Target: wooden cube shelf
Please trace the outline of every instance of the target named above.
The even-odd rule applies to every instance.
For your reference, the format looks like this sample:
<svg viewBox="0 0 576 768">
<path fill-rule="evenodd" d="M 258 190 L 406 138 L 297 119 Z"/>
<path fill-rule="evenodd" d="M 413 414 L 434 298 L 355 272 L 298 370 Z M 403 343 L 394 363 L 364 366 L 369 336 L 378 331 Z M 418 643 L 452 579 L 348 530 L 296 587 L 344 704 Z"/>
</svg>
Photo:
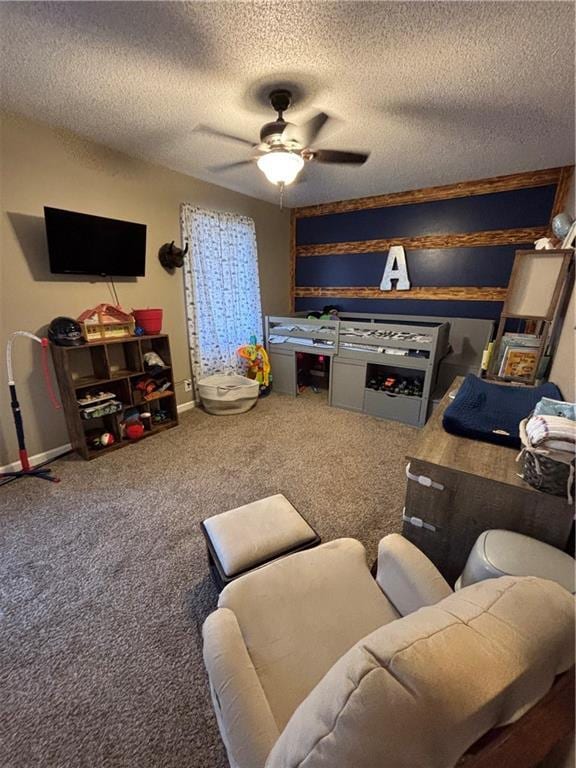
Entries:
<svg viewBox="0 0 576 768">
<path fill-rule="evenodd" d="M 123 438 L 121 425 L 126 411 L 136 409 L 142 413 L 150 412 L 151 418 L 146 420 L 143 439 L 178 425 L 178 418 L 169 339 L 167 335 L 160 334 L 155 336 L 146 336 L 94 341 L 77 347 L 50 346 L 72 448 L 85 459 L 89 460 L 137 441 Z M 155 351 L 166 365 L 161 372 L 163 378 L 169 380 L 168 390 L 145 396 L 135 389 L 138 381 L 148 375 L 144 365 L 144 353 Z M 112 392 L 123 408 L 115 413 L 92 419 L 82 419 L 82 405 L 77 401 L 87 394 L 100 390 Z M 96 448 L 91 445 L 90 431 L 110 432 L 116 441 L 110 445 Z"/>
</svg>

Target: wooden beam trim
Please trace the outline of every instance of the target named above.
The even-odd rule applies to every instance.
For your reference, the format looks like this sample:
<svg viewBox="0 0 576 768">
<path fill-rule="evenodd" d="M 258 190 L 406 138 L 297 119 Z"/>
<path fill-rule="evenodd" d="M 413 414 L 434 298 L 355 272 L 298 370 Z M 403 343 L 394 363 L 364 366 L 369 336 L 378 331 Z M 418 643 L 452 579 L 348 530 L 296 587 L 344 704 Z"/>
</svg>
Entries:
<svg viewBox="0 0 576 768">
<path fill-rule="evenodd" d="M 407 291 L 383 291 L 376 287 L 296 287 L 295 292 L 295 298 L 339 298 L 376 299 L 447 300 L 467 301 L 502 302 L 506 299 L 507 288 L 489 287 L 414 287 Z"/>
<path fill-rule="evenodd" d="M 574 166 L 566 166 L 561 169 L 560 177 L 558 183 L 550 218 L 549 234 L 552 235 L 552 219 L 558 214 L 565 210 L 566 200 L 570 189 L 570 185 L 574 170 Z"/>
<path fill-rule="evenodd" d="M 295 208 L 296 218 L 302 218 L 370 209 L 451 199 L 513 190 L 551 185 L 559 182 L 563 168 L 559 167 L 535 171 L 518 173 L 446 185 L 355 199 Z"/>
<path fill-rule="evenodd" d="M 432 249 L 466 247 L 490 245 L 526 244 L 546 235 L 547 227 L 535 227 L 501 230 L 493 230 L 473 233 L 432 235 L 404 238 L 392 238 L 334 243 L 296 246 L 296 256 L 301 257 L 324 255 L 358 254 L 388 251 L 392 245 L 403 246 L 407 249 Z"/>
<path fill-rule="evenodd" d="M 289 299 L 290 311 L 294 313 L 295 303 L 296 271 L 296 220 L 294 210 L 290 210 L 289 237 Z"/>
</svg>

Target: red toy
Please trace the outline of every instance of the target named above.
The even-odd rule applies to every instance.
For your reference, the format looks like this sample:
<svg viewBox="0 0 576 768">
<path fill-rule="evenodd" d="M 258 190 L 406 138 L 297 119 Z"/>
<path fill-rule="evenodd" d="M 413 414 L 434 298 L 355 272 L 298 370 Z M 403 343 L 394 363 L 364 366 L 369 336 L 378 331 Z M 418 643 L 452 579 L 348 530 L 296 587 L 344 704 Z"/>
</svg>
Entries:
<svg viewBox="0 0 576 768">
<path fill-rule="evenodd" d="M 139 440 L 144 433 L 144 424 L 139 421 L 132 421 L 128 424 L 126 424 L 126 436 L 131 440 Z"/>
<path fill-rule="evenodd" d="M 127 437 L 131 440 L 136 440 L 140 439 L 143 435 L 145 430 L 144 426 L 141 422 L 137 421 L 133 421 L 126 424 L 125 429 L 125 433 Z"/>
</svg>

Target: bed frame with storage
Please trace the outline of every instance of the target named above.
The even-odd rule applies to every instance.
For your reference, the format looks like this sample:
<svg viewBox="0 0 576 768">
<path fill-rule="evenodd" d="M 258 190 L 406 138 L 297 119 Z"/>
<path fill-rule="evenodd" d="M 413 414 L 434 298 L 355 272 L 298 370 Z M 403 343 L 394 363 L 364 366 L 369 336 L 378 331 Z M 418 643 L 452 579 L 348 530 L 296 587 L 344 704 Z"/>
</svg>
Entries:
<svg viewBox="0 0 576 768">
<path fill-rule="evenodd" d="M 435 318 L 417 322 L 412 318 L 403 318 L 378 315 L 342 315 L 336 320 L 309 319 L 298 314 L 290 316 L 268 316 L 265 323 L 265 340 L 270 359 L 275 391 L 294 396 L 298 393 L 298 352 L 330 357 L 329 405 L 369 414 L 380 418 L 391 419 L 421 427 L 427 419 L 432 392 L 437 379 L 439 362 L 448 354 L 449 322 Z M 409 395 L 371 389 L 367 383 L 375 376 L 402 376 L 422 381 L 421 396 Z"/>
</svg>

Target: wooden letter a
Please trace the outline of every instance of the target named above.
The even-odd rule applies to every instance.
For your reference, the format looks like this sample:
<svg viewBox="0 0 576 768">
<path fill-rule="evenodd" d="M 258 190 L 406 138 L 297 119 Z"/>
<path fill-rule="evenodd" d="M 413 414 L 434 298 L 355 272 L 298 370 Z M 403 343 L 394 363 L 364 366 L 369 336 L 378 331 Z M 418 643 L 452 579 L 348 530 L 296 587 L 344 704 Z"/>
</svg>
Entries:
<svg viewBox="0 0 576 768">
<path fill-rule="evenodd" d="M 411 286 L 408 276 L 405 252 L 403 246 L 392 246 L 389 251 L 380 287 L 381 291 L 388 291 L 393 289 L 392 281 L 397 280 L 396 290 L 409 290 Z"/>
</svg>

